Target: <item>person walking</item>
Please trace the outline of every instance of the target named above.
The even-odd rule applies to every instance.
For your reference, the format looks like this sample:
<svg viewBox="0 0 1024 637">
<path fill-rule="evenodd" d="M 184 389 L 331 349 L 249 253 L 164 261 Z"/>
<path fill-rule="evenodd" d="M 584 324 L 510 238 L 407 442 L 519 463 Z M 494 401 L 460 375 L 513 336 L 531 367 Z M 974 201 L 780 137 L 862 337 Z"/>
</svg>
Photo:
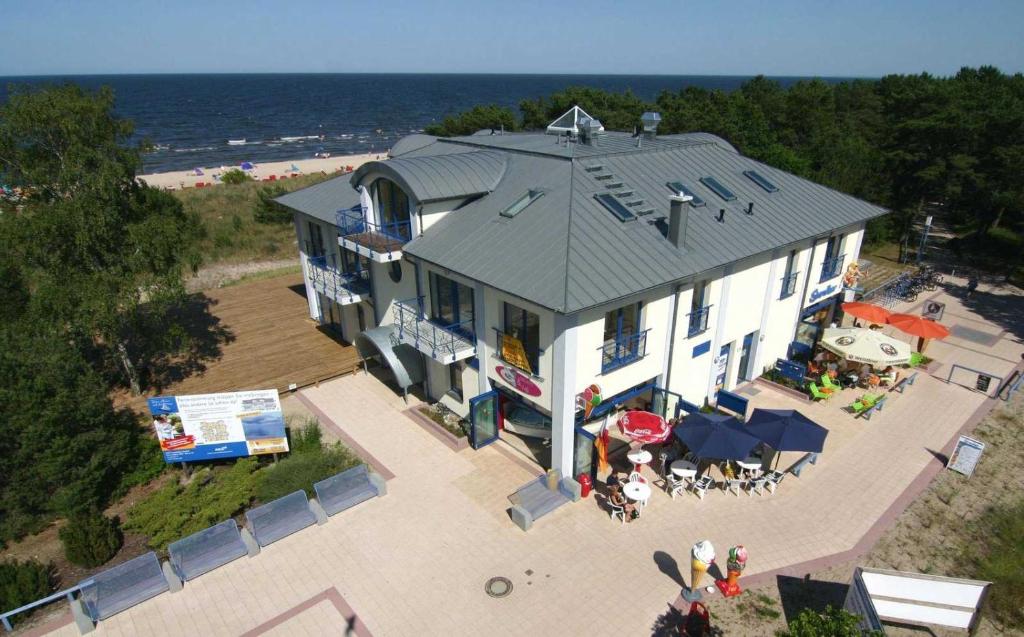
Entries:
<svg viewBox="0 0 1024 637">
<path fill-rule="evenodd" d="M 966 297 L 970 299 L 978 287 L 979 281 L 977 273 L 971 272 L 968 278 L 967 287 L 967 292 Z"/>
</svg>

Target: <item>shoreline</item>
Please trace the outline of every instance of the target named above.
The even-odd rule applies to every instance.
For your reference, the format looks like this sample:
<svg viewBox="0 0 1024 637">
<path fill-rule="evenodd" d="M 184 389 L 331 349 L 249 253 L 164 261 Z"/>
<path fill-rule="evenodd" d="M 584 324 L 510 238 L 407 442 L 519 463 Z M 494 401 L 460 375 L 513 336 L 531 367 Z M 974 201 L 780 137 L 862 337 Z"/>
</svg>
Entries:
<svg viewBox="0 0 1024 637">
<path fill-rule="evenodd" d="M 343 155 L 321 158 L 286 160 L 261 163 L 252 163 L 252 169 L 245 172 L 257 181 L 276 181 L 302 175 L 342 173 L 351 171 L 370 161 L 387 158 L 387 152 L 350 155 Z M 169 190 L 220 185 L 220 175 L 229 170 L 241 168 L 237 165 L 222 165 L 200 168 L 201 174 L 197 174 L 195 169 L 184 171 L 171 171 L 138 175 L 137 179 L 153 187 Z"/>
</svg>

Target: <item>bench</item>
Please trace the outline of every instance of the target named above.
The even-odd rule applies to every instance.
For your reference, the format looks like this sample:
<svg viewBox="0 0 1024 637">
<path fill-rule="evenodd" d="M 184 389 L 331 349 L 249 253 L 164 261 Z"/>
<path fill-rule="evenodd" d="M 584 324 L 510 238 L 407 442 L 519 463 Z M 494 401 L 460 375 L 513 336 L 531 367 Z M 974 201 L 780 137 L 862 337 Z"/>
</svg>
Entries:
<svg viewBox="0 0 1024 637">
<path fill-rule="evenodd" d="M 866 420 L 870 420 L 873 412 L 881 411 L 888 397 L 884 397 L 879 400 L 872 406 L 861 413 L 860 416 Z"/>
<path fill-rule="evenodd" d="M 787 470 L 795 476 L 799 478 L 803 469 L 809 464 L 816 464 L 818 457 L 818 453 L 811 452 L 806 454 L 798 461 Z"/>
<path fill-rule="evenodd" d="M 521 488 L 509 498 L 513 502 L 513 506 L 508 510 L 511 520 L 524 531 L 529 530 L 535 521 L 566 503 L 578 501 L 581 493 L 579 484 L 572 478 L 563 478 L 559 481 L 557 490 L 553 491 L 547 488 L 547 476 L 541 476 Z"/>
<path fill-rule="evenodd" d="M 371 498 L 382 496 L 387 493 L 386 483 L 379 475 L 370 473 L 366 465 L 360 465 L 313 484 L 319 504 L 328 515 L 334 515 Z"/>
<path fill-rule="evenodd" d="M 906 387 L 913 385 L 919 372 L 914 372 L 914 373 L 900 380 L 896 385 L 892 387 L 891 392 L 903 393 Z"/>
</svg>

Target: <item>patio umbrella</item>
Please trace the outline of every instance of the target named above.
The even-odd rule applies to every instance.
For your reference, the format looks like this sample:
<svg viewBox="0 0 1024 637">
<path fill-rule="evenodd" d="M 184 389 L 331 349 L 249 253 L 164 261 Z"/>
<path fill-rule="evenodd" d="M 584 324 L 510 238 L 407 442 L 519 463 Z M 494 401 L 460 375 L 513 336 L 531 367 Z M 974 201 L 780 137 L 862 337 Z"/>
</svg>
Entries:
<svg viewBox="0 0 1024 637">
<path fill-rule="evenodd" d="M 697 457 L 725 460 L 741 460 L 749 457 L 752 451 L 761 441 L 746 431 L 744 425 L 733 416 L 697 413 L 686 417 L 673 431 L 677 438 L 685 444 Z"/>
<path fill-rule="evenodd" d="M 254 170 L 254 165 L 250 162 L 246 161 L 240 164 L 240 168 L 244 171 Z"/>
<path fill-rule="evenodd" d="M 926 319 L 920 316 L 905 314 L 893 314 L 888 318 L 888 323 L 905 333 L 920 337 L 929 339 L 936 338 L 940 339 L 948 337 L 950 333 L 949 329 L 945 326 L 930 319 Z"/>
<path fill-rule="evenodd" d="M 633 440 L 643 443 L 662 443 L 667 439 L 672 431 L 665 419 L 657 414 L 645 411 L 628 411 L 619 418 L 618 427 L 623 434 Z"/>
<path fill-rule="evenodd" d="M 888 336 L 879 331 L 860 328 L 829 328 L 824 331 L 824 335 L 820 343 L 822 347 L 850 361 L 865 363 L 877 367 L 907 364 L 910 360 L 911 351 L 908 344 Z"/>
<path fill-rule="evenodd" d="M 873 304 L 861 302 L 848 302 L 841 305 L 843 312 L 860 319 L 873 323 L 885 324 L 891 314 L 888 310 Z"/>
<path fill-rule="evenodd" d="M 792 410 L 779 410 L 755 408 L 746 426 L 746 431 L 755 436 L 776 451 L 821 452 L 828 430 L 809 419 L 798 411 Z"/>
</svg>

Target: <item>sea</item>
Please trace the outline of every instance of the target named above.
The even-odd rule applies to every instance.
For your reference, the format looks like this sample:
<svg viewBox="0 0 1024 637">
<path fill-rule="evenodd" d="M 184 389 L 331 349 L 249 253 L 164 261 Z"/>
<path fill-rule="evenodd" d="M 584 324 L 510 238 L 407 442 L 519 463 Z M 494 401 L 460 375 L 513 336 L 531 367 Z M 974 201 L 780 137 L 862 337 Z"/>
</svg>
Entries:
<svg viewBox="0 0 1024 637">
<path fill-rule="evenodd" d="M 479 104 L 496 104 L 517 109 L 521 100 L 542 97 L 575 85 L 617 92 L 630 91 L 642 99 L 653 100 L 663 91 L 677 91 L 689 86 L 735 91 L 749 76 L 429 74 L 154 74 L 27 77 L 0 78 L 0 102 L 6 99 L 9 84 L 39 84 L 73 82 L 91 90 L 107 84 L 115 91 L 117 113 L 134 121 L 137 138 L 149 140 L 152 150 L 143 156 L 142 174 L 253 162 L 313 158 L 318 152 L 339 155 L 386 152 L 400 137 L 423 131 L 426 126 Z M 785 87 L 808 77 L 773 77 Z M 820 78 L 832 83 L 849 78 Z"/>
</svg>

